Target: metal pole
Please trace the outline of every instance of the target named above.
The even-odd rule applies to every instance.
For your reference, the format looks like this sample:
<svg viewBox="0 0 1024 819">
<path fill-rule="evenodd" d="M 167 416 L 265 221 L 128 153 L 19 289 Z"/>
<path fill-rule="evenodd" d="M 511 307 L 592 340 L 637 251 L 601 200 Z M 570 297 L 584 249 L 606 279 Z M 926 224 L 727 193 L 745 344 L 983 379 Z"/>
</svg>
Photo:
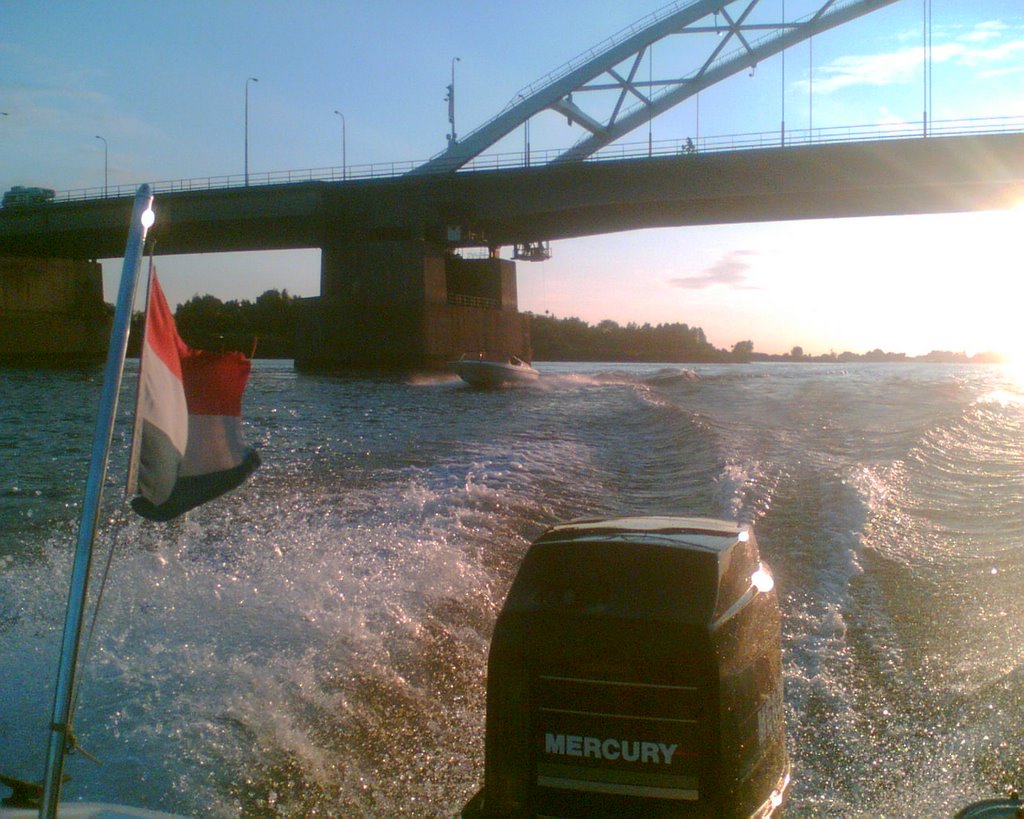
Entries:
<svg viewBox="0 0 1024 819">
<path fill-rule="evenodd" d="M 809 94 L 808 98 L 809 114 L 809 120 L 808 124 L 809 132 L 809 141 L 813 141 L 813 37 L 808 38 L 809 51 L 808 74 L 808 84 Z"/>
<path fill-rule="evenodd" d="M 108 194 L 108 145 L 107 141 L 104 137 L 97 135 L 95 138 L 102 141 L 104 145 L 104 198 L 106 198 Z"/>
<path fill-rule="evenodd" d="M 258 82 L 258 78 L 252 77 L 248 77 L 245 83 L 245 149 L 244 156 L 245 178 L 245 185 L 249 186 L 248 146 L 248 123 L 249 101 L 249 82 Z"/>
<path fill-rule="evenodd" d="M 455 63 L 460 61 L 460 57 L 453 57 L 451 61 L 451 84 L 449 85 L 448 108 L 449 121 L 451 125 L 451 132 L 449 138 L 450 144 L 453 148 L 457 140 L 455 121 Z"/>
<path fill-rule="evenodd" d="M 346 135 L 346 124 L 344 115 L 339 110 L 335 110 L 334 113 L 340 117 L 342 122 L 342 128 L 343 160 L 343 180 L 347 178 L 347 151 L 346 144 L 347 140 Z"/>
<path fill-rule="evenodd" d="M 781 56 L 781 99 L 780 103 L 781 117 L 781 128 L 780 132 L 781 140 L 781 147 L 785 147 L 785 69 L 786 65 L 785 56 L 785 49 L 783 49 Z M 782 24 L 780 30 L 785 32 L 785 0 L 782 0 Z"/>
<path fill-rule="evenodd" d="M 928 109 L 934 125 L 933 85 L 933 19 L 932 0 L 928 0 Z"/>
<path fill-rule="evenodd" d="M 923 5 L 923 77 L 924 81 L 923 96 L 923 134 L 925 138 L 929 135 L 929 112 L 933 113 L 931 103 L 931 0 L 924 0 Z"/>
<path fill-rule="evenodd" d="M 700 142 L 700 93 L 699 90 L 695 96 L 696 110 L 696 115 L 695 119 L 696 131 L 695 140 L 697 149 L 699 150 Z"/>
<path fill-rule="evenodd" d="M 648 47 L 649 67 L 649 77 L 647 97 L 647 104 L 650 109 L 653 97 L 653 43 Z M 648 157 L 653 156 L 653 116 L 648 116 L 647 125 L 648 123 Z"/>
<path fill-rule="evenodd" d="M 153 221 L 151 186 L 144 184 L 137 190 L 122 270 L 122 276 L 105 367 L 104 376 L 71 578 L 51 721 L 43 795 L 39 816 L 53 819 L 56 815 L 60 794 L 65 753 L 72 744 L 72 706 L 75 674 L 87 596 L 90 567 L 109 449 L 113 430 L 138 274 L 147 230 Z"/>
</svg>

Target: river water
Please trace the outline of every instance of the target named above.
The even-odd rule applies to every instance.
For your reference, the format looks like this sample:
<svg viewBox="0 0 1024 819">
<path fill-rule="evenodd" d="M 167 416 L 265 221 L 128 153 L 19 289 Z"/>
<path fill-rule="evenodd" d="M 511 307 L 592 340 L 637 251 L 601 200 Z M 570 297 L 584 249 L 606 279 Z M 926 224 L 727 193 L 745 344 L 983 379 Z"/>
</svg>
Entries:
<svg viewBox="0 0 1024 819">
<path fill-rule="evenodd" d="M 681 367 L 539 363 L 543 378 L 534 386 L 478 393 L 451 378 L 347 379 L 298 375 L 288 362 L 256 362 L 245 402 L 246 434 L 265 462 L 244 488 L 167 525 L 142 521 L 123 506 L 125 426 L 116 432 L 93 590 L 112 544 L 114 555 L 84 674 L 75 725 L 78 741 L 104 764 L 71 757 L 65 798 L 117 801 L 200 816 L 442 816 L 456 813 L 482 782 L 486 662 L 490 631 L 524 549 L 546 526 L 580 516 L 665 513 L 721 517 L 753 523 L 763 557 L 774 569 L 782 612 L 787 733 L 794 764 L 790 816 L 939 816 L 1024 783 L 1024 377 L 1005 366 L 771 364 Z M 100 370 L 65 372 L 6 370 L 0 381 L 0 771 L 23 778 L 41 778 L 67 586 L 99 389 Z M 130 361 L 121 414 L 126 417 L 136 370 Z"/>
</svg>

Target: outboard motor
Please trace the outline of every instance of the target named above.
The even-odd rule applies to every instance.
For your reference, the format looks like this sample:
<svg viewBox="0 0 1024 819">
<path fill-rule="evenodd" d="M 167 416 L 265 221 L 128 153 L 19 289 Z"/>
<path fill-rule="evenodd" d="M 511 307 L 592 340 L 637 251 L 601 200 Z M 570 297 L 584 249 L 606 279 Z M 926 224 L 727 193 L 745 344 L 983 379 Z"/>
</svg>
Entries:
<svg viewBox="0 0 1024 819">
<path fill-rule="evenodd" d="M 790 767 L 785 744 L 781 668 L 780 615 L 771 574 L 761 562 L 751 529 L 726 521 L 672 516 L 575 521 L 549 529 L 528 549 L 497 622 L 489 654 L 484 787 L 467 806 L 462 816 L 769 816 L 782 803 L 789 780 Z"/>
</svg>

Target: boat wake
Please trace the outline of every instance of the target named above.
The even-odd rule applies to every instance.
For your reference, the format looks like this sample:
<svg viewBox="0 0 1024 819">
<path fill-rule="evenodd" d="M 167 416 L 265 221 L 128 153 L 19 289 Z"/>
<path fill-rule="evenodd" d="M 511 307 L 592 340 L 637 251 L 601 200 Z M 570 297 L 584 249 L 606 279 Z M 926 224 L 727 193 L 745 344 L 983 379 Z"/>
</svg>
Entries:
<svg viewBox="0 0 1024 819">
<path fill-rule="evenodd" d="M 679 513 L 752 522 L 764 560 L 773 568 L 783 616 L 786 719 L 795 771 L 790 810 L 797 815 L 944 815 L 1013 781 L 1024 749 L 1020 703 L 1024 609 L 1021 600 L 1022 412 L 997 392 L 1014 390 L 986 370 L 952 378 L 949 368 L 697 367 L 698 381 L 677 368 L 542 364 L 539 381 L 519 390 L 475 391 L 445 381 L 413 387 L 400 380 L 318 379 L 266 364 L 254 372 L 247 438 L 259 442 L 265 465 L 246 487 L 171 524 L 125 523 L 83 682 L 75 732 L 82 745 L 105 761 L 101 771 L 77 754 L 68 760 L 72 798 L 147 805 L 192 815 L 453 815 L 481 785 L 487 650 L 495 617 L 527 545 L 549 525 L 575 518 Z M 0 728 L 5 773 L 38 779 L 51 690 L 61 623 L 51 601 L 65 599 L 78 489 L 65 467 L 65 412 L 54 409 L 6 423 L 14 440 L 23 426 L 35 429 L 23 470 L 0 464 L 6 550 L 0 561 L 0 632 L 5 668 Z M 59 394 L 72 412 L 93 400 L 90 386 L 46 376 L 18 388 L 19 403 L 32 408 Z"/>
</svg>

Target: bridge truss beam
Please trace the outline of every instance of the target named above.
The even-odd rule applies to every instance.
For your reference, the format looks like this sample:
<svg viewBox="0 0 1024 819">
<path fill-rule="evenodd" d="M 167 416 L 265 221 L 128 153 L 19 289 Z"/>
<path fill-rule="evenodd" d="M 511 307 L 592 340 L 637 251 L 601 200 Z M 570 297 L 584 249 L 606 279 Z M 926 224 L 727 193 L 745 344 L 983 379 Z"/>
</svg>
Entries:
<svg viewBox="0 0 1024 819">
<path fill-rule="evenodd" d="M 554 110 L 588 131 L 577 143 L 557 157 L 553 162 L 579 161 L 705 89 L 811 37 L 889 5 L 898 0 L 822 0 L 818 10 L 795 21 L 753 22 L 750 17 L 762 0 L 694 0 L 669 5 L 610 38 L 607 45 L 589 51 L 539 81 L 521 90 L 500 113 L 460 141 L 450 141 L 448 149 L 414 170 L 413 174 L 455 171 L 544 110 Z M 717 33 L 714 46 L 698 66 L 682 77 L 638 79 L 642 63 L 654 44 L 684 35 Z M 577 98 L 598 92 L 617 95 L 608 114 L 588 113 Z"/>
</svg>

